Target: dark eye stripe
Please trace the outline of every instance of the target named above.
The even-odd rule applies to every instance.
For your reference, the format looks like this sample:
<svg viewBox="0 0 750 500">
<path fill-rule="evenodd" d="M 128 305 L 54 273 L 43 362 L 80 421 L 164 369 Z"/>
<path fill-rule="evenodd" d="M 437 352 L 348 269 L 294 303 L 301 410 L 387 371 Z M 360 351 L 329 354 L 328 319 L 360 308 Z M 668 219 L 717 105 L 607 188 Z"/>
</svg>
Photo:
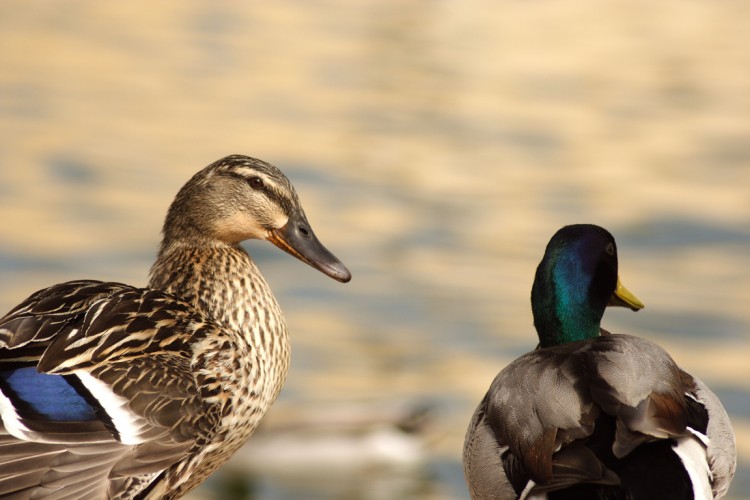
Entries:
<svg viewBox="0 0 750 500">
<path fill-rule="evenodd" d="M 235 172 L 228 172 L 225 174 L 234 178 L 239 179 L 245 182 L 254 189 L 261 191 L 270 199 L 277 203 L 284 210 L 290 214 L 294 208 L 294 201 L 283 195 L 283 191 L 279 191 L 274 184 L 266 184 L 262 178 L 258 176 L 253 176 L 249 177 Z M 252 183 L 259 181 L 261 186 L 257 187 Z"/>
</svg>

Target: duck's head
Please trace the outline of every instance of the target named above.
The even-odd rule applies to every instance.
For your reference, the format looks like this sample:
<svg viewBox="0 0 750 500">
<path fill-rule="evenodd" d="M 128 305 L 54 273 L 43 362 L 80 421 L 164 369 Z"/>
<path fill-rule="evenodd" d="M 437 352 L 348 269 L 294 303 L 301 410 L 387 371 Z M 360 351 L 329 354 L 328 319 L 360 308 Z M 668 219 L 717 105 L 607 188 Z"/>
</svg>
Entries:
<svg viewBox="0 0 750 500">
<path fill-rule="evenodd" d="M 546 248 L 545 253 L 537 269 L 531 296 L 534 322 L 542 347 L 591 338 L 599 336 L 601 319 L 607 305 L 622 305 L 636 311 L 644 307 L 643 303 L 621 284 L 618 275 L 617 248 L 613 237 L 608 231 L 596 225 L 582 224 L 562 227 L 551 239 Z"/>
<path fill-rule="evenodd" d="M 179 192 L 169 210 L 163 230 L 162 252 L 175 245 L 238 245 L 242 240 L 253 239 L 267 240 L 297 258 L 340 282 L 349 282 L 351 275 L 347 268 L 330 252 L 317 239 L 307 219 L 296 192 L 287 177 L 276 167 L 260 160 L 241 155 L 232 155 L 221 159 L 198 172 Z"/>
</svg>

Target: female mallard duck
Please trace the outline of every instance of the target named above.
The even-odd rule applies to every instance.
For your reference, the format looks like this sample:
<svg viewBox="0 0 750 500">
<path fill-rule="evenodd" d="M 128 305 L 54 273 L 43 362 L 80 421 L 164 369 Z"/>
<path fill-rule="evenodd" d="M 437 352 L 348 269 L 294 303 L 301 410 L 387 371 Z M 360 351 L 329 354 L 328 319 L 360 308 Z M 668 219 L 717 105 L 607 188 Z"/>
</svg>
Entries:
<svg viewBox="0 0 750 500">
<path fill-rule="evenodd" d="M 36 292 L 0 320 L 0 495 L 4 498 L 115 498 L 119 499 L 178 498 L 202 482 L 247 440 L 283 386 L 289 362 L 289 341 L 283 316 L 272 293 L 250 256 L 238 243 L 251 238 L 267 240 L 338 281 L 348 282 L 351 274 L 314 236 L 292 184 L 276 167 L 256 159 L 237 155 L 226 157 L 198 172 L 178 193 L 166 217 L 161 245 L 147 288 L 95 281 L 74 281 L 53 286 Z"/>
<path fill-rule="evenodd" d="M 540 340 L 539 348 L 516 359 L 499 373 L 475 412 L 467 432 L 464 447 L 465 476 L 473 499 L 555 498 L 596 499 L 704 499 L 721 497 L 726 493 L 735 469 L 734 435 L 727 415 L 717 397 L 700 381 L 680 369 L 662 348 L 646 340 L 626 335 L 615 335 L 599 329 L 606 305 L 625 305 L 636 311 L 644 305 L 621 285 L 617 274 L 617 253 L 614 239 L 606 230 L 594 225 L 575 225 L 562 228 L 551 239 L 536 273 L 531 296 L 534 323 Z"/>
</svg>

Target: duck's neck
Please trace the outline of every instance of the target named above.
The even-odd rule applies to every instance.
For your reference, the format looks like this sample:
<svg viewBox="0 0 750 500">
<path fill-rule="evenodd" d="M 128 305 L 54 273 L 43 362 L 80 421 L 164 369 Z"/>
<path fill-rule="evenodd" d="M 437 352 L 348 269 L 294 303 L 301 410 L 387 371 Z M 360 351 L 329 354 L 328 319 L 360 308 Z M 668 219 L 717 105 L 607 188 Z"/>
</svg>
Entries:
<svg viewBox="0 0 750 500">
<path fill-rule="evenodd" d="M 532 292 L 532 312 L 541 347 L 545 347 L 594 338 L 600 335 L 600 323 L 606 304 L 601 304 L 593 298 L 590 289 L 591 282 L 577 259 L 561 255 L 553 263 L 543 260 L 538 269 Z"/>
<path fill-rule="evenodd" d="M 202 313 L 228 328 L 238 333 L 255 349 L 266 352 L 271 357 L 279 354 L 288 358 L 288 340 L 285 322 L 277 302 L 266 282 L 248 253 L 238 245 L 225 245 L 221 244 L 194 246 L 177 244 L 164 246 L 151 270 L 149 286 L 176 295 Z"/>
</svg>

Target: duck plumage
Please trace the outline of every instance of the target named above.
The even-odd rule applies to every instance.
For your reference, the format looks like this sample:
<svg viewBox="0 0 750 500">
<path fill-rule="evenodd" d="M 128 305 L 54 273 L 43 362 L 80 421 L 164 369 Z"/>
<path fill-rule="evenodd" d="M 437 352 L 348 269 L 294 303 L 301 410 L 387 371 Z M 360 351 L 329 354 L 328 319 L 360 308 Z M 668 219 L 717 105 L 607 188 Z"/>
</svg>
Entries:
<svg viewBox="0 0 750 500">
<path fill-rule="evenodd" d="M 735 469 L 735 442 L 729 419 L 717 397 L 700 381 L 679 368 L 666 351 L 648 340 L 628 335 L 612 334 L 600 328 L 601 317 L 608 304 L 627 305 L 637 311 L 643 304 L 622 286 L 617 275 L 617 255 L 613 237 L 604 229 L 591 225 L 575 225 L 562 228 L 552 239 L 538 268 L 532 292 L 532 309 L 541 347 L 524 355 L 501 370 L 472 417 L 463 447 L 465 476 L 473 499 L 560 498 L 642 499 L 715 498 L 725 495 Z"/>
<path fill-rule="evenodd" d="M 177 498 L 201 483 L 246 441 L 281 390 L 289 364 L 289 340 L 281 310 L 249 254 L 238 243 L 247 238 L 266 239 L 337 280 L 349 281 L 349 271 L 314 237 L 292 185 L 276 167 L 256 159 L 233 154 L 201 170 L 180 190 L 167 215 L 161 247 L 147 288 L 88 280 L 66 282 L 36 292 L 0 320 L 0 495 L 4 498 Z"/>
</svg>

